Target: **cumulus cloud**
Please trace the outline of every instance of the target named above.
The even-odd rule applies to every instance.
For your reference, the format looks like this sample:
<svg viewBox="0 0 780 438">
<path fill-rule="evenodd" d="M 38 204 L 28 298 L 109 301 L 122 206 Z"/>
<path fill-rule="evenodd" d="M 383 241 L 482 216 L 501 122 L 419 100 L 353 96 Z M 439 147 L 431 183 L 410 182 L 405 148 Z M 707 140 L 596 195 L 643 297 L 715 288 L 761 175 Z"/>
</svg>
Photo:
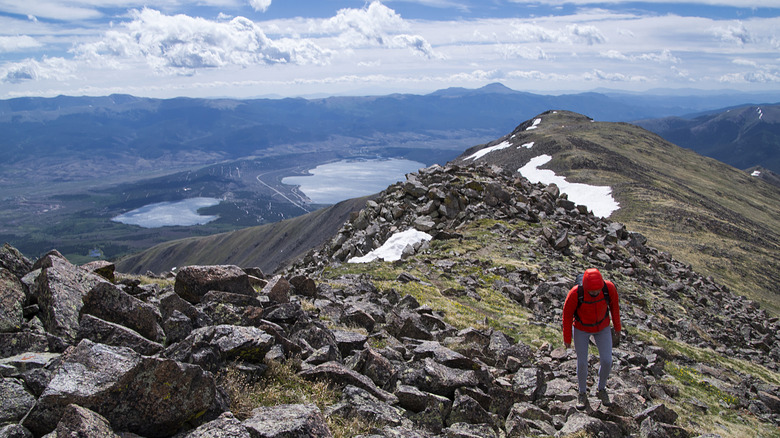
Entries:
<svg viewBox="0 0 780 438">
<path fill-rule="evenodd" d="M 0 83 L 11 83 L 15 84 L 32 80 L 50 79 L 63 80 L 71 78 L 74 67 L 73 63 L 63 58 L 57 57 L 45 57 L 40 61 L 29 59 L 14 63 L 6 64 L 0 68 Z"/>
<path fill-rule="evenodd" d="M 741 21 L 733 25 L 726 27 L 717 27 L 712 29 L 712 33 L 722 41 L 729 43 L 734 43 L 740 46 L 742 46 L 753 41 L 753 39 L 750 33 Z"/>
<path fill-rule="evenodd" d="M 609 73 L 596 69 L 591 72 L 585 73 L 584 79 L 589 80 L 594 80 L 616 82 L 645 82 L 648 80 L 646 77 L 639 75 L 629 75 L 621 73 Z"/>
<path fill-rule="evenodd" d="M 271 0 L 249 0 L 250 7 L 251 5 L 255 11 L 259 11 L 264 12 L 269 8 L 272 2 Z"/>
<path fill-rule="evenodd" d="M 408 48 L 420 55 L 430 58 L 437 58 L 442 57 L 435 53 L 431 45 L 421 35 L 413 35 L 402 33 L 410 27 L 398 13 L 377 1 L 374 1 L 367 6 L 361 9 L 348 8 L 339 10 L 336 16 L 324 21 L 320 26 L 323 31 L 337 34 L 343 46 L 351 48 L 371 47 Z"/>
<path fill-rule="evenodd" d="M 504 59 L 515 59 L 517 58 L 529 60 L 545 60 L 550 59 L 546 52 L 539 47 L 528 47 L 520 45 L 506 44 L 508 45 L 502 45 L 498 47 L 498 51 L 503 55 Z"/>
<path fill-rule="evenodd" d="M 776 83 L 780 82 L 780 73 L 760 70 L 759 71 L 740 73 L 733 73 L 721 76 L 720 78 L 720 82 L 727 83 Z"/>
<path fill-rule="evenodd" d="M 673 55 L 670 50 L 665 49 L 659 53 L 647 53 L 627 55 L 617 50 L 609 50 L 600 52 L 600 56 L 605 58 L 631 62 L 638 61 L 649 61 L 661 63 L 679 63 L 681 60 Z"/>
<path fill-rule="evenodd" d="M 21 36 L 0 36 L 0 53 L 5 52 L 10 52 L 21 51 L 42 46 L 42 44 L 30 36 L 23 35 Z"/>
<path fill-rule="evenodd" d="M 531 23 L 516 23 L 510 33 L 510 37 L 519 42 L 556 43 L 583 43 L 589 45 L 600 44 L 605 43 L 607 39 L 599 29 L 593 25 L 569 24 L 563 28 L 555 29 L 548 29 L 539 25 Z"/>
<path fill-rule="evenodd" d="M 253 21 L 243 17 L 236 17 L 227 22 L 215 21 L 183 15 L 167 16 L 156 10 L 146 8 L 131 12 L 133 20 L 122 25 L 122 29 L 108 31 L 100 41 L 80 45 L 74 50 L 80 58 L 101 63 L 119 59 L 126 60 L 133 59 L 145 62 L 159 72 L 168 73 L 190 74 L 194 69 L 214 68 L 232 65 L 243 66 L 262 64 L 290 63 L 297 64 L 320 63 L 327 61 L 328 52 L 310 42 L 286 40 L 271 41 Z"/>
</svg>

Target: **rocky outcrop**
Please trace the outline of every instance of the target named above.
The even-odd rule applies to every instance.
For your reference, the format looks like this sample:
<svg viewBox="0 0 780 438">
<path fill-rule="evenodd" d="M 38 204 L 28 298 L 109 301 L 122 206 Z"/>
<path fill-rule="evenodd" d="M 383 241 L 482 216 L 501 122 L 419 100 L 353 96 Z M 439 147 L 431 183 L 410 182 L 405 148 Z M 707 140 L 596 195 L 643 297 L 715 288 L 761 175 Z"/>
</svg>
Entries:
<svg viewBox="0 0 780 438">
<path fill-rule="evenodd" d="M 320 281 L 321 269 L 375 249 L 396 232 L 415 227 L 441 240 L 461 239 L 460 228 L 478 220 L 491 219 L 488 232 L 510 251 L 521 242 L 533 244 L 533 259 L 540 269 L 511 269 L 467 257 L 427 258 L 425 242 L 404 251 L 410 259 L 451 274 L 466 266 L 490 275 L 456 275 L 459 286 L 442 290 L 441 294 L 481 299 L 479 292 L 489 287 L 534 312 L 536 324 L 559 326 L 561 306 L 576 273 L 587 263 L 648 290 L 620 288 L 625 325 L 658 332 L 693 345 L 705 344 L 726 354 L 776 369 L 780 351 L 777 319 L 768 319 L 759 307 L 647 245 L 645 238 L 572 204 L 552 186 L 535 185 L 495 168 L 433 167 L 391 187 L 346 224 L 329 245 L 311 253 L 283 275 L 273 276 L 253 287 L 247 272 L 236 266 L 182 268 L 171 287 L 148 286 L 108 275 L 110 266 L 79 268 L 52 251 L 33 265 L 8 248 L 2 253 L 0 314 L 4 327 L 0 334 L 0 436 L 77 435 L 86 430 L 106 436 L 252 437 L 333 436 L 326 420 L 333 415 L 372 423 L 371 437 L 488 437 L 589 435 L 610 437 L 691 436 L 671 406 L 684 402 L 673 386 L 662 383 L 669 362 L 697 371 L 729 398 L 723 402 L 751 412 L 763 420 L 779 423 L 780 389 L 748 375 L 734 376 L 628 336 L 614 352 L 614 372 L 609 384 L 613 404 L 607 407 L 591 394 L 587 409 L 576 410 L 575 353 L 546 343 L 534 346 L 516 340 L 497 328 L 453 327 L 445 313 L 375 283 L 370 277 L 350 275 Z M 257 380 L 271 363 L 295 358 L 300 378 L 326 382 L 340 390 L 340 400 L 324 408 L 306 403 L 259 407 L 238 419 L 215 375 L 230 365 Z M 398 283 L 423 284 L 419 274 L 402 273 Z M 669 303 L 686 306 L 686 314 L 672 309 Z M 523 222 L 533 226 L 508 229 L 506 225 Z"/>
</svg>

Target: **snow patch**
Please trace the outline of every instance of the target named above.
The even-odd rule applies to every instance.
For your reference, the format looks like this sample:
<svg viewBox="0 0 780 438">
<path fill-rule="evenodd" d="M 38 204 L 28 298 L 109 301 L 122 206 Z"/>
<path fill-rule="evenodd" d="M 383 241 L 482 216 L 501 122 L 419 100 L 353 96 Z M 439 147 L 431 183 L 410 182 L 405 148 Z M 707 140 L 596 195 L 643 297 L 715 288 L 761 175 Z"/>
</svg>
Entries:
<svg viewBox="0 0 780 438">
<path fill-rule="evenodd" d="M 530 143 L 526 143 L 518 147 L 518 149 L 523 148 L 531 149 L 533 147 L 534 143 L 535 142 L 528 142 Z"/>
<path fill-rule="evenodd" d="M 534 120 L 532 126 L 531 126 L 525 129 L 527 130 L 525 131 L 537 129 L 538 125 L 540 124 L 542 119 L 540 118 L 538 118 Z"/>
<path fill-rule="evenodd" d="M 414 245 L 420 242 L 432 240 L 432 236 L 427 233 L 414 229 L 409 229 L 405 231 L 397 233 L 390 237 L 381 247 L 376 249 L 361 257 L 354 257 L 348 260 L 348 263 L 367 263 L 379 259 L 386 261 L 395 261 L 400 260 L 404 250 L 407 245 Z"/>
<path fill-rule="evenodd" d="M 487 154 L 491 152 L 507 148 L 512 145 L 507 141 L 505 141 L 497 145 L 482 149 L 473 154 L 465 158 L 475 160 L 482 157 Z"/>
<path fill-rule="evenodd" d="M 576 204 L 585 205 L 597 216 L 603 217 L 607 217 L 615 211 L 619 209 L 619 203 L 611 196 L 611 187 L 605 186 L 594 186 L 578 183 L 570 183 L 563 178 L 557 175 L 551 170 L 543 169 L 538 168 L 550 161 L 552 157 L 548 155 L 541 155 L 532 159 L 524 166 L 518 170 L 522 175 L 534 183 L 540 182 L 546 184 L 556 183 L 562 193 L 567 193 L 568 199 Z"/>
<path fill-rule="evenodd" d="M 763 113 L 760 107 L 759 108 L 758 106 L 757 111 L 759 115 L 759 119 L 760 121 L 763 117 Z"/>
<path fill-rule="evenodd" d="M 751 176 L 755 177 L 759 177 L 761 176 L 761 172 L 758 170 L 756 170 L 751 173 Z"/>
</svg>

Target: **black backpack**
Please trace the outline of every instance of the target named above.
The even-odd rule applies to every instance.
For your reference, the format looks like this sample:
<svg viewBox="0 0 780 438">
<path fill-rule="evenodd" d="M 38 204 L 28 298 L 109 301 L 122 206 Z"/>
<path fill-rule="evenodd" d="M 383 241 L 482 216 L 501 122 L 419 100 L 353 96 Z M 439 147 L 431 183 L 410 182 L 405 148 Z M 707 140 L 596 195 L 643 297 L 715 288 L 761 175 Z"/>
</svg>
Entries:
<svg viewBox="0 0 780 438">
<path fill-rule="evenodd" d="M 600 325 L 609 316 L 611 305 L 610 297 L 608 287 L 605 281 L 602 290 L 603 294 L 603 298 L 595 301 L 589 301 L 588 304 L 595 304 L 605 299 L 607 306 L 606 313 L 602 319 L 595 323 L 589 324 L 583 322 L 578 315 L 578 311 L 581 305 L 583 304 L 585 291 L 583 285 L 583 274 L 579 273 L 576 279 L 578 288 L 577 289 L 577 293 L 578 297 L 577 304 L 574 314 L 574 318 L 582 325 L 588 327 L 594 327 Z"/>
</svg>

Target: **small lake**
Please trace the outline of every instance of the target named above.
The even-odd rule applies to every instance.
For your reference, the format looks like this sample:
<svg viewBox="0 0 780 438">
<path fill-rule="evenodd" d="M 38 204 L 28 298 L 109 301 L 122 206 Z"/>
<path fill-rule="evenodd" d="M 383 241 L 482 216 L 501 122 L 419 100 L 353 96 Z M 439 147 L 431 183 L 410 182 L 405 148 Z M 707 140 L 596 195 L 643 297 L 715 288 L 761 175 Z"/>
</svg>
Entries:
<svg viewBox="0 0 780 438">
<path fill-rule="evenodd" d="M 112 221 L 130 225 L 137 225 L 144 228 L 155 228 L 167 226 L 181 226 L 202 225 L 217 219 L 217 215 L 201 215 L 197 213 L 200 208 L 215 206 L 219 204 L 220 200 L 215 198 L 201 197 L 197 197 L 180 201 L 172 202 L 165 202 L 150 204 L 112 218 Z"/>
<path fill-rule="evenodd" d="M 316 204 L 333 204 L 348 199 L 360 197 L 380 192 L 395 182 L 405 180 L 405 175 L 426 167 L 424 163 L 403 159 L 385 159 L 381 160 L 345 160 L 321 165 L 308 171 L 312 175 L 287 177 L 281 179 L 284 184 L 300 186 L 300 190 Z"/>
</svg>

